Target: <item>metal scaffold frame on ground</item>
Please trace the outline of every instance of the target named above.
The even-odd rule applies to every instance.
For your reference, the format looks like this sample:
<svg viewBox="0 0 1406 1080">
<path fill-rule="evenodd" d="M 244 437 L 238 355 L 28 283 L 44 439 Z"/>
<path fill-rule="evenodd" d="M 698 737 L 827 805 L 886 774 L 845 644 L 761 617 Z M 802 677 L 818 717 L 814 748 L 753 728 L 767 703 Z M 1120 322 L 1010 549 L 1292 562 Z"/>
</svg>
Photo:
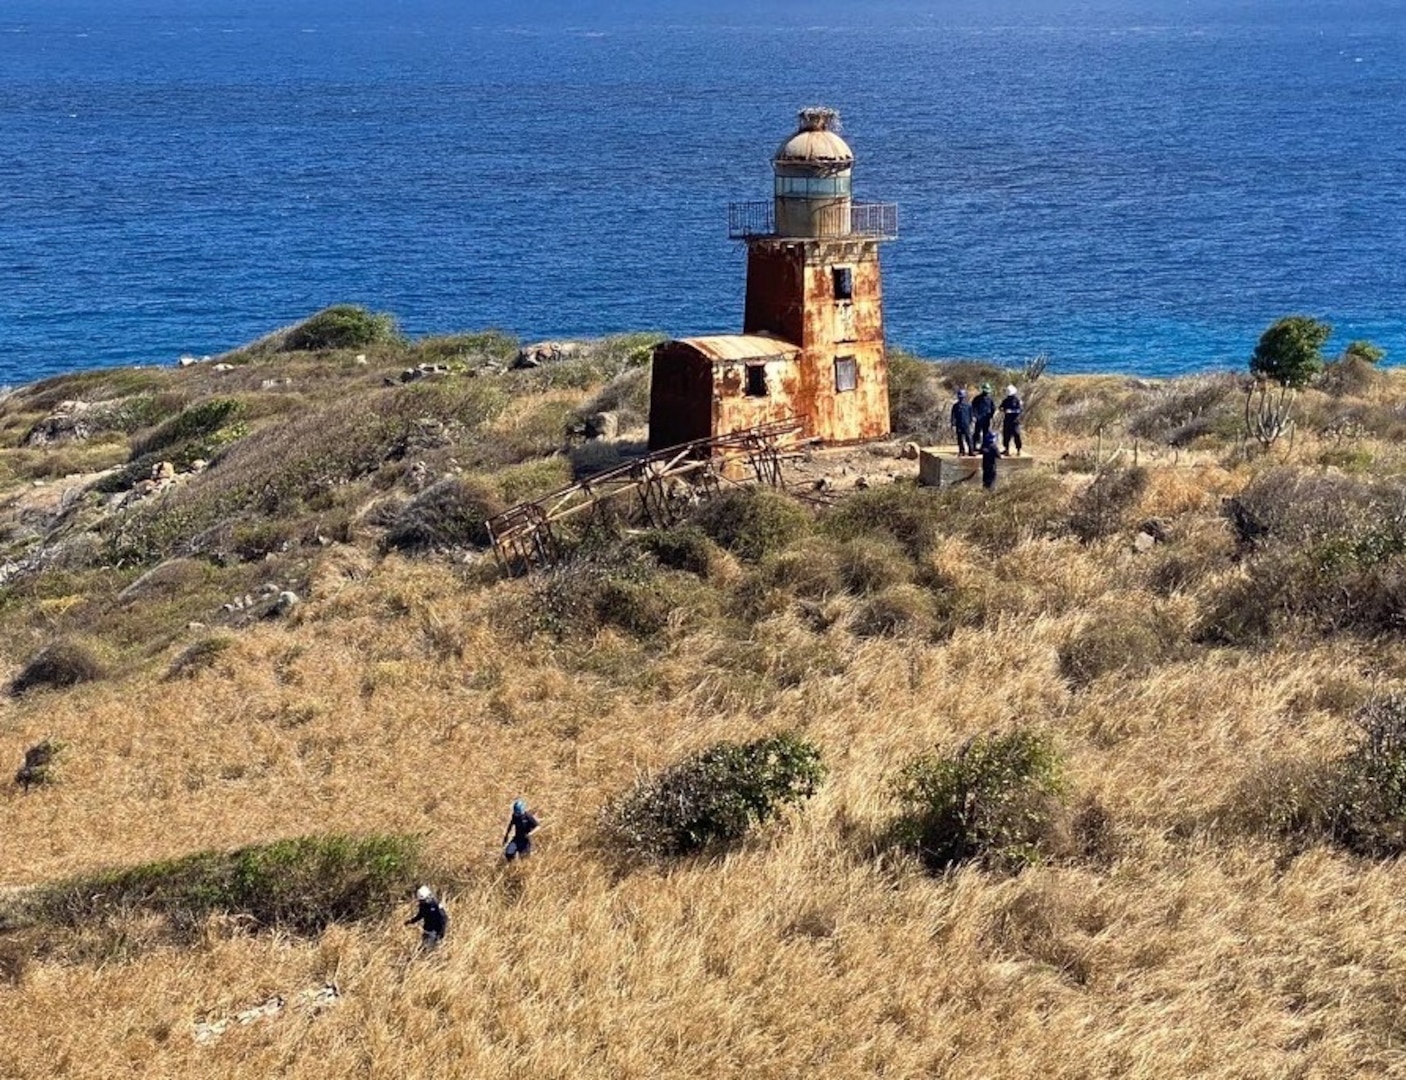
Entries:
<svg viewBox="0 0 1406 1080">
<path fill-rule="evenodd" d="M 801 453 L 803 419 L 793 417 L 720 436 L 676 445 L 591 476 L 531 502 L 522 503 L 488 520 L 487 526 L 496 557 L 505 570 L 514 574 L 554 565 L 564 556 L 555 525 L 582 512 L 594 512 L 605 503 L 623 496 L 636 495 L 642 516 L 654 528 L 666 528 L 677 522 L 690 507 L 716 493 L 737 465 L 747 469 L 756 482 L 780 488 L 783 483 L 782 460 Z"/>
</svg>

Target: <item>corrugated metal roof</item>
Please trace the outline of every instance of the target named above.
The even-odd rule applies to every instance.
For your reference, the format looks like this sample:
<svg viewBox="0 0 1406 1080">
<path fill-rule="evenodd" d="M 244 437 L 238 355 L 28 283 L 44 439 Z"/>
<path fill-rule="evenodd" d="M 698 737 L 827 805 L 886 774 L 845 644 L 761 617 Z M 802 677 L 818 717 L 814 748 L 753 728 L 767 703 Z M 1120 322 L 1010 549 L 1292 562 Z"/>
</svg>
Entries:
<svg viewBox="0 0 1406 1080">
<path fill-rule="evenodd" d="M 797 345 L 775 338 L 759 335 L 711 335 L 682 339 L 678 339 L 678 343 L 689 346 L 702 355 L 714 361 L 738 361 L 790 357 L 799 353 L 801 349 Z"/>
</svg>

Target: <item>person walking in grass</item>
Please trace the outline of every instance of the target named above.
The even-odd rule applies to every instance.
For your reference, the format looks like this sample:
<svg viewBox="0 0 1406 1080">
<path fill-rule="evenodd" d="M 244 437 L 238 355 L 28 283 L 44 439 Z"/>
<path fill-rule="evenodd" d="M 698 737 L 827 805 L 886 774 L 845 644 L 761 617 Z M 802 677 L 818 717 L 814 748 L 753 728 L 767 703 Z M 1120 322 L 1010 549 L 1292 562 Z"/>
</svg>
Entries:
<svg viewBox="0 0 1406 1080">
<path fill-rule="evenodd" d="M 992 490 L 996 485 L 998 459 L 1000 455 L 995 434 L 988 430 L 981 448 L 982 470 L 982 482 L 985 489 Z"/>
<path fill-rule="evenodd" d="M 530 856 L 532 844 L 531 836 L 540 826 L 538 820 L 530 813 L 524 800 L 519 798 L 513 803 L 511 816 L 503 837 L 505 859 L 510 862 L 519 857 Z"/>
<path fill-rule="evenodd" d="M 446 912 L 427 885 L 421 885 L 417 891 L 416 896 L 418 905 L 416 914 L 406 921 L 405 926 L 422 923 L 422 948 L 427 951 L 434 950 L 443 939 L 447 931 L 448 917 Z"/>
<path fill-rule="evenodd" d="M 989 432 L 996 410 L 995 402 L 991 392 L 992 390 L 990 383 L 981 383 L 977 397 L 972 400 L 971 411 L 974 428 L 972 447 L 974 452 L 979 452 L 985 446 L 985 437 Z"/>
<path fill-rule="evenodd" d="M 958 456 L 967 456 L 975 453 L 976 449 L 972 441 L 972 407 L 968 400 L 965 388 L 957 388 L 956 399 L 951 408 L 951 424 L 955 432 L 958 449 Z"/>
<path fill-rule="evenodd" d="M 1023 404 L 1015 386 L 1009 384 L 1006 389 L 1006 395 L 999 406 L 1003 416 L 1002 437 L 1003 445 L 1002 456 L 1008 456 L 1012 442 L 1015 446 L 1016 456 L 1020 455 L 1022 449 L 1021 426 L 1023 410 Z"/>
</svg>

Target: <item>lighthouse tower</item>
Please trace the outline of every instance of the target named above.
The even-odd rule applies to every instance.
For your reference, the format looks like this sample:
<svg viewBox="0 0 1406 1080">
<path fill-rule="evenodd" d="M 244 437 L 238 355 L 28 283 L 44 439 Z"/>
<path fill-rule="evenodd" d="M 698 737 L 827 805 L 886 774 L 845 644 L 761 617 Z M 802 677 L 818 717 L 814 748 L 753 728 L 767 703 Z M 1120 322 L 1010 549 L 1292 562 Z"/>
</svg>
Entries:
<svg viewBox="0 0 1406 1080">
<path fill-rule="evenodd" d="M 772 200 L 736 203 L 729 206 L 729 236 L 747 244 L 747 270 L 743 333 L 664 342 L 654 352 L 651 393 L 650 444 L 652 450 L 794 417 L 801 420 L 805 434 L 827 443 L 853 443 L 889 434 L 888 375 L 884 341 L 879 244 L 896 237 L 896 208 L 891 204 L 855 202 L 851 189 L 855 155 L 838 131 L 838 113 L 825 107 L 801 110 L 797 128 L 773 157 L 774 187 Z"/>
</svg>

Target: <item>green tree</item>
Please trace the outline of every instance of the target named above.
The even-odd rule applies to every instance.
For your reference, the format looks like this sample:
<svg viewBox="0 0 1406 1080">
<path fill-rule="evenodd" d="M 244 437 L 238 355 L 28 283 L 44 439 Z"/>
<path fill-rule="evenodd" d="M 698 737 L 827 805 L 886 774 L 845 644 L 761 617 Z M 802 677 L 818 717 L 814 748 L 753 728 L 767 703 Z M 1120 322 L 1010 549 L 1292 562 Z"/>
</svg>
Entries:
<svg viewBox="0 0 1406 1080">
<path fill-rule="evenodd" d="M 1272 381 L 1285 388 L 1295 389 L 1306 385 L 1323 366 L 1322 349 L 1333 330 L 1330 325 L 1307 316 L 1295 315 L 1279 319 L 1262 334 L 1250 362 L 1250 370 L 1258 379 Z"/>
<path fill-rule="evenodd" d="M 1343 360 L 1357 360 L 1376 365 L 1386 357 L 1386 351 L 1369 340 L 1354 340 L 1348 344 L 1343 353 Z"/>
</svg>

